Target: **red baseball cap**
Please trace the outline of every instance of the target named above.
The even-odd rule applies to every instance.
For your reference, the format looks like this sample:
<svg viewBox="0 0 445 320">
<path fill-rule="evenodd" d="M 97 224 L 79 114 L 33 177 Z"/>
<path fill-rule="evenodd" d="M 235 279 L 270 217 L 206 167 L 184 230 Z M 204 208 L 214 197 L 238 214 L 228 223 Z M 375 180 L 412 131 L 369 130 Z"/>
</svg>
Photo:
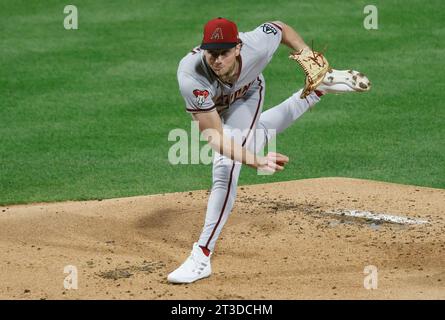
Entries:
<svg viewBox="0 0 445 320">
<path fill-rule="evenodd" d="M 222 49 L 227 49 L 231 48 L 235 46 L 239 43 L 238 31 L 237 27 L 235 23 L 226 19 L 220 17 L 208 21 L 204 27 L 204 34 L 202 42 L 200 48 L 205 50 Z"/>
</svg>

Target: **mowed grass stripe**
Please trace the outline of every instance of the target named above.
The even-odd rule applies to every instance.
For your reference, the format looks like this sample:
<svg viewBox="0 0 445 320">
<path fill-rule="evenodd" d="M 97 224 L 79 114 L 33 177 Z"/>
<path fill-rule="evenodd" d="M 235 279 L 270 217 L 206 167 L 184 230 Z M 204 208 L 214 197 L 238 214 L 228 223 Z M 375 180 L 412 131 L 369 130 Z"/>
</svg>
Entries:
<svg viewBox="0 0 445 320">
<path fill-rule="evenodd" d="M 294 125 L 278 137 L 278 151 L 289 155 L 292 161 L 284 172 L 265 177 L 248 168 L 242 170 L 240 185 L 326 176 L 346 176 L 444 188 L 445 182 L 443 75 L 439 71 L 444 69 L 443 21 L 440 15 L 441 1 L 376 1 L 379 12 L 379 30 L 367 31 L 363 27 L 365 1 L 343 2 L 319 1 L 316 6 L 311 2 L 227 1 L 224 6 L 196 1 L 76 1 L 79 12 L 79 31 L 63 30 L 63 4 L 59 1 L 8 1 L 0 3 L 0 97 L 0 204 L 104 198 L 211 188 L 211 167 L 202 165 L 172 166 L 166 157 L 172 142 L 167 141 L 168 133 L 175 128 L 189 129 L 191 118 L 184 111 L 184 104 L 178 90 L 176 71 L 179 60 L 200 41 L 203 23 L 216 16 L 225 16 L 237 22 L 241 31 L 250 30 L 267 20 L 282 20 L 293 26 L 310 44 L 312 39 L 318 50 L 328 45 L 326 56 L 334 67 L 341 69 L 353 68 L 365 72 L 373 82 L 373 91 L 362 95 L 328 96 Z M 282 46 L 265 72 L 266 88 L 265 109 L 279 103 L 303 85 L 303 73 L 286 58 L 289 50 Z"/>
</svg>

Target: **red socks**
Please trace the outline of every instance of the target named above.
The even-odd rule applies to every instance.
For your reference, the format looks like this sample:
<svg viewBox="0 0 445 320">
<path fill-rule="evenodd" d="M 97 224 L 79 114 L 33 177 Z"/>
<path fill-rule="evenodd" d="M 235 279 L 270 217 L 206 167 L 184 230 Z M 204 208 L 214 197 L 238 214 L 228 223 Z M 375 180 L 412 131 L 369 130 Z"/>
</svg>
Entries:
<svg viewBox="0 0 445 320">
<path fill-rule="evenodd" d="M 205 247 L 201 246 L 200 247 L 205 255 L 208 257 L 210 254 L 211 253 L 209 249 Z"/>
<path fill-rule="evenodd" d="M 316 90 L 314 91 L 318 97 L 320 97 L 324 95 L 325 94 L 320 91 Z"/>
</svg>

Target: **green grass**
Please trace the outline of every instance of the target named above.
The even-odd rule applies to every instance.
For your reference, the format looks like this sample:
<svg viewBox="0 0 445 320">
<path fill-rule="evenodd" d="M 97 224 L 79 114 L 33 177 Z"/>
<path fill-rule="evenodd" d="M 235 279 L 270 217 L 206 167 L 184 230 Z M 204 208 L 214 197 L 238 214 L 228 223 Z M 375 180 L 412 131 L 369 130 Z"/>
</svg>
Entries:
<svg viewBox="0 0 445 320">
<path fill-rule="evenodd" d="M 337 68 L 353 68 L 367 73 L 373 84 L 373 91 L 362 95 L 326 96 L 321 103 L 278 138 L 278 151 L 287 154 L 293 160 L 284 172 L 271 176 L 257 176 L 255 170 L 243 169 L 239 184 L 249 184 L 329 176 L 354 177 L 441 188 L 445 188 L 445 111 L 443 104 L 445 33 L 442 1 L 374 1 L 379 10 L 379 30 L 367 31 L 363 27 L 365 1 L 242 1 L 225 1 L 224 5 L 199 1 L 75 1 L 79 14 L 79 30 L 67 31 L 63 27 L 65 1 L 21 1 L 5 0 L 0 3 L 0 204 L 104 198 L 209 188 L 211 184 L 211 165 L 170 165 L 166 156 L 172 143 L 166 140 L 172 128 L 189 128 L 191 118 L 185 111 L 176 80 L 176 70 L 179 60 L 194 46 L 200 43 L 203 23 L 215 16 L 224 16 L 236 21 L 241 31 L 251 30 L 264 21 L 281 20 L 293 26 L 309 44 L 313 39 L 317 48 L 328 44 L 327 59 Z M 266 109 L 284 100 L 303 83 L 303 75 L 287 58 L 288 48 L 282 47 L 264 73 L 267 80 Z"/>
</svg>

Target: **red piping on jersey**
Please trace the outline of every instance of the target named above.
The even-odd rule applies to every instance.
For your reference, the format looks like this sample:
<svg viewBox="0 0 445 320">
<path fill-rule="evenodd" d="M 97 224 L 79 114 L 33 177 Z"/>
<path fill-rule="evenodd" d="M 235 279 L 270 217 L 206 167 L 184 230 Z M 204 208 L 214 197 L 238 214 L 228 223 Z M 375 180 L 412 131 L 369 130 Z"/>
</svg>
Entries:
<svg viewBox="0 0 445 320">
<path fill-rule="evenodd" d="M 223 215 L 228 199 L 230 192 L 233 175 L 233 171 L 235 167 L 235 162 L 233 162 L 231 170 L 230 175 L 227 192 L 225 198 L 224 203 L 217 222 L 204 248 L 208 248 L 210 242 L 213 237 L 216 230 L 219 225 Z M 257 107 L 256 112 L 254 116 L 247 135 L 243 140 L 242 145 L 244 147 L 255 123 L 261 105 L 262 99 L 262 90 L 263 92 L 262 82 L 260 78 L 258 76 L 257 80 L 259 81 L 260 92 L 259 93 L 259 101 Z"/>
<path fill-rule="evenodd" d="M 263 92 L 262 82 L 260 78 L 258 77 L 257 79 L 259 83 L 260 90 L 259 94 L 260 94 L 259 102 L 258 103 L 256 112 L 250 127 L 247 135 L 242 144 L 243 147 L 247 141 L 248 138 L 250 134 L 255 123 L 255 120 L 258 114 L 259 109 L 262 101 L 262 90 Z"/>
<path fill-rule="evenodd" d="M 282 31 L 282 27 L 274 23 L 270 22 L 268 22 L 278 28 L 281 32 Z"/>
<path fill-rule="evenodd" d="M 216 105 L 213 105 L 213 106 L 207 109 L 196 109 L 186 108 L 186 110 L 193 113 L 206 112 L 207 112 L 211 111 L 216 108 Z"/>
</svg>

